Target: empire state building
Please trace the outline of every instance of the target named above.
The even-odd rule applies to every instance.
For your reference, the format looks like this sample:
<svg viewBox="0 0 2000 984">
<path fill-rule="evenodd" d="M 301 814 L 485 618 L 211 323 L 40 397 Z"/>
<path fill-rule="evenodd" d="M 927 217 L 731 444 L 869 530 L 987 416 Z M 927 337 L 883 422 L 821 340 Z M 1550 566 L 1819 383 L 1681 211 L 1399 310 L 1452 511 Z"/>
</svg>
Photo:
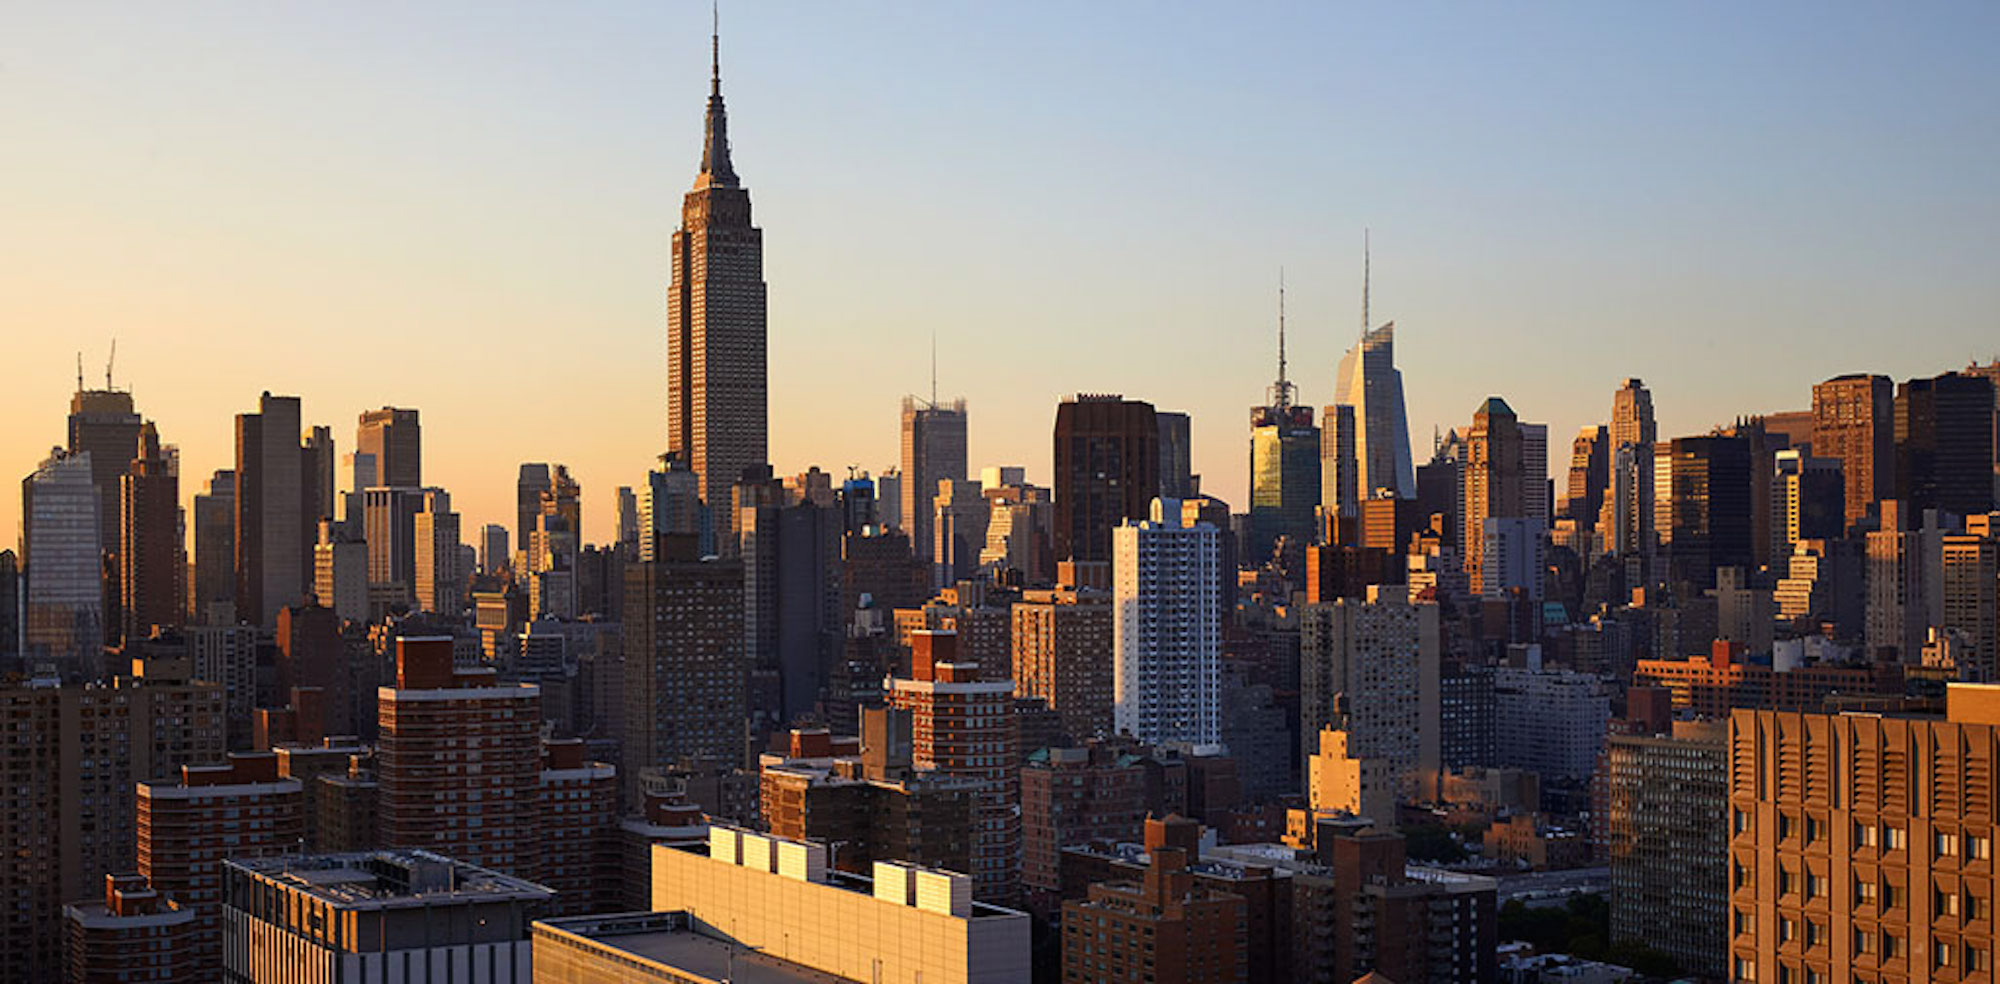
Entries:
<svg viewBox="0 0 2000 984">
<path fill-rule="evenodd" d="M 731 503 L 732 487 L 747 469 L 768 460 L 766 287 L 762 275 L 762 234 L 752 223 L 750 198 L 732 167 L 720 80 L 719 40 L 715 40 L 701 169 L 692 190 L 685 195 L 681 223 L 672 240 L 672 272 L 668 303 L 668 451 L 678 453 L 694 471 L 702 500 L 710 507 L 718 539 L 735 533 L 737 523 Z"/>
</svg>

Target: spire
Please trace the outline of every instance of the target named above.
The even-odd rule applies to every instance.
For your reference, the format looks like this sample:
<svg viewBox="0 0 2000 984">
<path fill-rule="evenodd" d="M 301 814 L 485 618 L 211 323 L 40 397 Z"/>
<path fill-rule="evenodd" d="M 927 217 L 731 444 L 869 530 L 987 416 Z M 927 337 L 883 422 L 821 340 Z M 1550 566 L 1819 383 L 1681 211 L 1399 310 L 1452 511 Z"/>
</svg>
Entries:
<svg viewBox="0 0 2000 984">
<path fill-rule="evenodd" d="M 1369 230 L 1364 227 L 1364 282 L 1362 298 L 1362 328 L 1364 337 L 1371 327 L 1370 308 L 1370 253 Z"/>
<path fill-rule="evenodd" d="M 697 189 L 714 186 L 735 187 L 739 183 L 730 161 L 725 108 L 721 88 L 719 64 L 719 7 L 712 7 L 712 64 L 711 89 L 707 109 L 703 156 L 700 175 L 696 184 Z"/>
<path fill-rule="evenodd" d="M 1294 387 L 1287 379 L 1285 307 L 1285 291 L 1283 270 L 1281 266 L 1279 273 L 1278 297 L 1278 375 L 1270 394 L 1271 406 L 1281 412 L 1291 407 Z"/>
</svg>

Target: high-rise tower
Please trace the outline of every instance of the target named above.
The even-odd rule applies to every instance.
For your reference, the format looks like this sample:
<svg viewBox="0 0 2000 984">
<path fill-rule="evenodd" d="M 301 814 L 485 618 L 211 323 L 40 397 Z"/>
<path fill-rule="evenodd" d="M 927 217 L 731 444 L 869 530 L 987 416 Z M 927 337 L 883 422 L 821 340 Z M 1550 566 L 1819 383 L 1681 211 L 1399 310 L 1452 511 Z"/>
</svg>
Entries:
<svg viewBox="0 0 2000 984">
<path fill-rule="evenodd" d="M 731 164 L 719 70 L 719 42 L 716 38 L 702 162 L 694 187 L 684 198 L 681 228 L 672 237 L 672 271 L 668 302 L 668 451 L 683 452 L 695 473 L 701 497 L 718 518 L 718 534 L 733 534 L 737 522 L 730 505 L 732 488 L 748 467 L 764 463 L 768 456 L 768 406 L 766 368 L 766 287 L 762 276 L 762 231 L 752 225 L 750 200 Z"/>
<path fill-rule="evenodd" d="M 1252 435 L 1250 461 L 1250 558 L 1254 561 L 1269 558 L 1282 539 L 1287 564 L 1302 562 L 1304 547 L 1313 540 L 1315 510 L 1321 503 L 1320 429 L 1314 425 L 1312 407 L 1294 405 L 1295 387 L 1287 378 L 1282 280 L 1279 292 L 1278 345 L 1278 377 L 1270 389 L 1267 404 L 1251 408 Z"/>
<path fill-rule="evenodd" d="M 1335 404 L 1354 407 L 1356 472 L 1359 498 L 1372 498 L 1380 489 L 1390 489 L 1399 498 L 1414 498 L 1416 487 L 1400 371 L 1394 365 L 1394 322 L 1375 328 L 1369 322 L 1367 260 L 1364 252 L 1363 333 L 1359 341 L 1343 357 L 1336 376 Z"/>
</svg>

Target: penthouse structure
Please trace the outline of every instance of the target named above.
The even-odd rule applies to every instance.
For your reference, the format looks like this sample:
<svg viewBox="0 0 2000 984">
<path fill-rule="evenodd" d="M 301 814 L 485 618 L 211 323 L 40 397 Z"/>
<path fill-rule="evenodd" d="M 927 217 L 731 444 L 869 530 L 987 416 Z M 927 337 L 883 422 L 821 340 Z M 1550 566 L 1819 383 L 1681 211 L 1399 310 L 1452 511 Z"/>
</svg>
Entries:
<svg viewBox="0 0 2000 984">
<path fill-rule="evenodd" d="M 545 912 L 556 894 L 548 888 L 418 849 L 229 860 L 222 865 L 224 926 L 223 967 L 228 980 L 245 984 L 371 984 L 400 979 L 416 984 L 454 980 L 474 984 L 527 984 L 533 979 L 530 923 Z"/>
</svg>

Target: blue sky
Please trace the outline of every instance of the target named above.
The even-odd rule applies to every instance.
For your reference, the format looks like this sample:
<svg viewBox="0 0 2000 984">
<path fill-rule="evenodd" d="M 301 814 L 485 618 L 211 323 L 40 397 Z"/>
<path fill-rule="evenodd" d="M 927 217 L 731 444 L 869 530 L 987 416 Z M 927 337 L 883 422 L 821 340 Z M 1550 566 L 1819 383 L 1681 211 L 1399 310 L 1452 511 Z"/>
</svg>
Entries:
<svg viewBox="0 0 2000 984">
<path fill-rule="evenodd" d="M 1374 236 L 1374 317 L 1395 321 L 1419 462 L 1434 426 L 1461 425 L 1488 393 L 1550 425 L 1553 467 L 1626 375 L 1648 380 L 1666 435 L 1696 432 L 1742 413 L 1804 408 L 1813 381 L 1855 369 L 1924 376 L 2000 354 L 2000 6 L 1752 4 L 737 4 L 722 10 L 724 74 L 736 160 L 767 236 L 774 458 L 781 471 L 892 463 L 899 395 L 928 388 L 930 336 L 938 336 L 941 391 L 970 400 L 972 464 L 1022 464 L 1045 483 L 1055 401 L 1075 390 L 1123 392 L 1195 414 L 1196 464 L 1208 489 L 1242 506 L 1248 412 L 1274 373 L 1275 284 L 1287 272 L 1293 373 L 1305 402 L 1328 402 L 1336 360 L 1358 332 L 1362 229 Z M 120 379 L 184 454 L 184 492 L 231 458 L 231 419 L 266 389 L 297 394 L 347 451 L 359 410 L 390 403 L 424 411 L 428 479 L 449 486 L 470 527 L 511 516 L 511 477 L 519 460 L 566 460 L 585 486 L 587 540 L 609 536 L 611 488 L 636 483 L 663 441 L 663 319 L 668 240 L 696 166 L 708 59 L 706 4 L 194 4 L 19 4 L 0 11 L 0 123 L 12 137 L 0 174 L 0 322 L 10 342 L 0 461 L 20 476 L 57 442 L 79 347 L 98 379 L 107 338 L 119 337 Z M 16 526 L 19 500 L 5 496 L 0 524 Z"/>
</svg>

